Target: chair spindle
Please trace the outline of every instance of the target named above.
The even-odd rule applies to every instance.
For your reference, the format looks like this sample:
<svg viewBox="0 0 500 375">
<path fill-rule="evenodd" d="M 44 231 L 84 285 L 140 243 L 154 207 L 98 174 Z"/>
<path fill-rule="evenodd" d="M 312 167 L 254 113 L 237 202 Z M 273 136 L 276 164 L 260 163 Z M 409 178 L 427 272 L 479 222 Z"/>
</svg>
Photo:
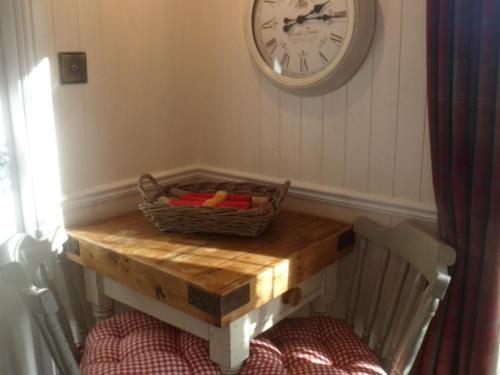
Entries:
<svg viewBox="0 0 500 375">
<path fill-rule="evenodd" d="M 364 324 L 362 338 L 365 342 L 369 342 L 378 310 L 385 277 L 389 260 L 390 254 L 389 250 L 385 249 L 384 250 L 379 259 L 379 267 L 377 273 L 373 291 L 370 300 L 368 313 Z"/>
<path fill-rule="evenodd" d="M 381 356 L 391 327 L 394 321 L 394 319 L 401 296 L 402 290 L 408 275 L 409 266 L 409 262 L 403 262 L 400 267 L 396 282 L 385 316 L 382 326 L 381 331 L 378 336 L 377 343 L 375 347 L 375 352 L 380 356 Z"/>
<path fill-rule="evenodd" d="M 70 326 L 69 319 L 66 312 L 62 307 L 56 313 L 58 316 L 62 331 L 68 344 L 69 345 L 74 357 L 78 362 L 80 359 L 80 353 L 75 343 L 73 333 Z M 54 299 L 57 306 L 63 306 L 62 301 L 60 294 L 53 277 L 49 271 L 48 267 L 45 261 L 40 264 L 40 272 L 42 281 L 45 285 L 52 293 Z"/>
<path fill-rule="evenodd" d="M 418 353 L 418 348 L 420 348 L 429 324 L 436 312 L 439 304 L 439 298 L 433 297 L 432 294 L 432 285 L 429 284 L 422 296 L 420 305 L 417 310 L 415 318 L 409 328 L 408 327 L 407 335 L 401 343 L 392 366 L 391 370 L 394 368 L 401 369 L 401 374 L 408 374 L 411 367 Z"/>
<path fill-rule="evenodd" d="M 350 288 L 347 306 L 346 319 L 347 324 L 351 327 L 354 327 L 354 317 L 356 312 L 359 299 L 359 295 L 360 291 L 361 283 L 362 270 L 366 255 L 367 246 L 367 242 L 365 238 L 358 236 L 356 242 L 356 246 L 358 249 L 355 268 L 352 279 Z"/>
<path fill-rule="evenodd" d="M 397 349 L 400 345 L 403 337 L 404 332 L 406 332 L 409 321 L 415 302 L 419 296 L 421 297 L 426 285 L 426 280 L 424 276 L 420 273 L 418 273 L 413 281 L 412 286 L 409 297 L 406 302 L 402 313 L 398 321 L 395 332 L 389 343 L 388 349 L 386 354 L 384 358 L 384 365 L 388 365 L 388 364 L 393 362 L 395 353 Z"/>
<path fill-rule="evenodd" d="M 66 337 L 63 331 L 62 326 L 57 315 L 59 309 L 53 294 L 49 289 L 32 287 L 30 290 L 26 290 L 22 296 L 26 303 L 32 307 L 33 316 L 46 342 L 58 369 L 63 373 L 69 375 L 79 375 L 79 368 L 73 353 L 67 342 Z"/>
</svg>

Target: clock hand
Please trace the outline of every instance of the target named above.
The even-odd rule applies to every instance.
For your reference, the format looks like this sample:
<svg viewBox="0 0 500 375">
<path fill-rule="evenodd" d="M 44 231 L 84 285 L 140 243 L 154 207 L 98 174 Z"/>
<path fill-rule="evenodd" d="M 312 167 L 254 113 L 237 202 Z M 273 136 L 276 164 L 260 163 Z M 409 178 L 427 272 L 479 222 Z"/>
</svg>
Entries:
<svg viewBox="0 0 500 375">
<path fill-rule="evenodd" d="M 333 15 L 328 15 L 326 14 L 324 15 L 311 18 L 302 19 L 298 19 L 293 22 L 288 24 L 283 27 L 284 32 L 288 32 L 295 24 L 301 24 L 307 21 L 318 20 L 327 21 L 336 17 Z"/>
<path fill-rule="evenodd" d="M 293 19 L 285 18 L 284 21 L 285 24 L 295 21 L 302 20 L 302 24 L 303 23 L 305 19 L 311 15 L 316 13 L 320 13 L 325 6 L 332 1 L 331 0 L 324 2 L 325 3 L 315 5 L 311 11 L 308 14 L 299 16 L 295 19 Z"/>
<path fill-rule="evenodd" d="M 285 24 L 283 28 L 283 30 L 286 34 L 295 24 L 301 24 L 305 23 L 308 19 L 305 15 L 300 15 L 302 16 L 299 16 L 295 19 L 291 19 L 285 18 L 284 21 Z"/>
<path fill-rule="evenodd" d="M 314 19 L 318 19 L 316 18 L 308 18 L 310 15 L 320 13 L 322 10 L 331 0 L 329 0 L 325 2 L 320 4 L 316 4 L 313 8 L 308 14 L 304 15 L 300 15 L 295 19 L 284 18 L 284 22 L 285 24 L 283 28 L 284 32 L 288 32 L 295 24 L 302 24 L 309 20 Z"/>
<path fill-rule="evenodd" d="M 308 20 L 319 20 L 326 21 L 336 17 L 337 16 L 333 15 L 323 14 L 325 15 L 315 17 L 313 18 L 308 18 Z"/>
<path fill-rule="evenodd" d="M 319 14 L 322 10 L 331 0 L 329 0 L 325 2 L 324 3 L 315 5 L 312 11 L 308 14 L 305 16 L 307 17 L 312 14 Z"/>
</svg>

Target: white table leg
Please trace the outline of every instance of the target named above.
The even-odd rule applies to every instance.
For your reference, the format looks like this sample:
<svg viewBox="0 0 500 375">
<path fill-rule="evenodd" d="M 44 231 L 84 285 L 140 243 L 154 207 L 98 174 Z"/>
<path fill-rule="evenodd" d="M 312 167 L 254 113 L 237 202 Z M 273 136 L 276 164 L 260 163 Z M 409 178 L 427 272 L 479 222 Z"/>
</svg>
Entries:
<svg viewBox="0 0 500 375">
<path fill-rule="evenodd" d="M 311 315 L 321 316 L 325 316 L 330 314 L 336 297 L 337 275 L 337 262 L 327 267 L 324 271 L 323 286 L 323 295 L 315 300 L 311 303 L 310 308 Z"/>
<path fill-rule="evenodd" d="M 251 337 L 250 336 L 253 328 L 249 327 L 250 321 L 247 313 L 247 315 L 231 323 L 227 326 L 223 328 L 219 328 L 214 326 L 210 326 L 209 331 L 209 348 L 211 360 L 218 364 L 223 374 L 236 374 L 239 370 L 249 354 L 249 345 Z"/>
<path fill-rule="evenodd" d="M 103 282 L 102 277 L 92 270 L 85 268 L 84 275 L 86 293 L 88 301 L 92 303 L 93 315 L 97 324 L 107 319 L 113 315 L 113 300 L 107 296 L 103 292 Z"/>
</svg>

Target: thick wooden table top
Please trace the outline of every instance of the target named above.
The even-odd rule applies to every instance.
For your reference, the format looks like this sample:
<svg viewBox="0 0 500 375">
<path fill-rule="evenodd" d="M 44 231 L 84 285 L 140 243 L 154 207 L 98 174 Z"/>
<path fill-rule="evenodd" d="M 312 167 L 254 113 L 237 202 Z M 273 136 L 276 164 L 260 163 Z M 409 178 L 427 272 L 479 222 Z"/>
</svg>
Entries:
<svg viewBox="0 0 500 375">
<path fill-rule="evenodd" d="M 216 326 L 224 326 L 285 292 L 337 260 L 351 249 L 354 239 L 351 225 L 299 213 L 283 212 L 258 239 L 214 235 L 162 233 L 139 212 L 106 221 L 78 227 L 68 230 L 75 251 L 79 258 L 68 253 L 68 257 L 103 275 Z"/>
</svg>

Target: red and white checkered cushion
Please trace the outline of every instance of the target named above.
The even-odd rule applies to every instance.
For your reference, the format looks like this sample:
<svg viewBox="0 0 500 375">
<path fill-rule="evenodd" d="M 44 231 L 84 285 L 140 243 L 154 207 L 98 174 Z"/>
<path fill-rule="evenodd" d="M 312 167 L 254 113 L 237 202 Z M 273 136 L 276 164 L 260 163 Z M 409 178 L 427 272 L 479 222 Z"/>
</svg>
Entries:
<svg viewBox="0 0 500 375">
<path fill-rule="evenodd" d="M 207 342 L 188 333 L 166 324 L 139 312 L 129 312 L 116 315 L 95 327 L 88 335 L 81 364 L 81 375 L 123 375 L 164 374 L 189 375 L 193 374 L 214 375 L 220 375 L 219 367 L 210 361 Z"/>
<path fill-rule="evenodd" d="M 240 373 L 242 375 L 353 375 L 377 375 L 386 374 L 368 347 L 343 321 L 324 317 L 312 317 L 308 318 L 286 319 L 268 331 L 251 341 L 250 356 L 245 363 Z"/>
</svg>

